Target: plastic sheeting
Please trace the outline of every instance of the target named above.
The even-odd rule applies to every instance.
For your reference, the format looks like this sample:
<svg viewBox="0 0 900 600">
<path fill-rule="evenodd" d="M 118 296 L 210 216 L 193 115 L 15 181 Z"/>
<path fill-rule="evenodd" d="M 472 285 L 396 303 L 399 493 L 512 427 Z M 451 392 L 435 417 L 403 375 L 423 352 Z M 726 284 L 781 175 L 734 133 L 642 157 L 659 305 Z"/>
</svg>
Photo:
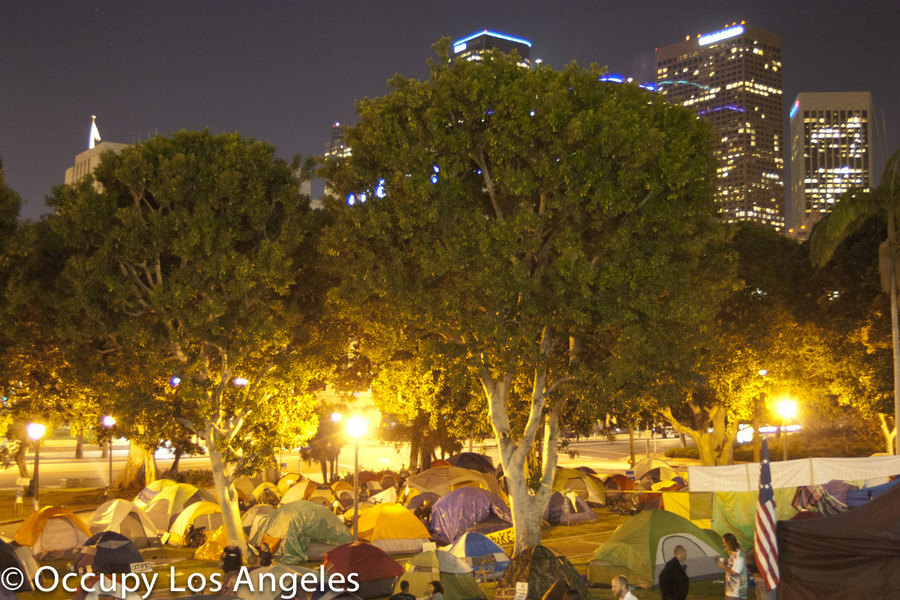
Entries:
<svg viewBox="0 0 900 600">
<path fill-rule="evenodd" d="M 507 527 L 512 521 L 511 511 L 502 501 L 499 497 L 484 490 L 470 487 L 465 487 L 453 491 L 439 499 L 433 506 L 431 516 L 430 527 L 435 539 L 451 544 L 470 528 L 490 517 L 495 516 L 506 524 L 498 524 L 494 531 Z"/>
<path fill-rule="evenodd" d="M 900 456 L 878 456 L 858 458 L 814 458 L 776 462 L 770 463 L 772 474 L 772 484 L 774 488 L 794 488 L 803 486 L 824 484 L 832 480 L 850 481 L 883 477 L 900 474 Z M 690 488 L 692 492 L 744 492 L 757 490 L 759 478 L 759 463 L 749 463 L 737 465 L 709 467 L 694 466 L 688 467 Z"/>
</svg>

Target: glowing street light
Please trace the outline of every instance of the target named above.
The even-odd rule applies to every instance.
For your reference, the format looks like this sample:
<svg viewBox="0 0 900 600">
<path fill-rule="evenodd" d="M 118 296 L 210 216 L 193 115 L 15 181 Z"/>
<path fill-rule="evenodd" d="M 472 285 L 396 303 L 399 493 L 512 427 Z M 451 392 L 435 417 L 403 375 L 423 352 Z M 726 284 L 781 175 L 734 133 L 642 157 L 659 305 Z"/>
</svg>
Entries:
<svg viewBox="0 0 900 600">
<path fill-rule="evenodd" d="M 787 432 L 785 426 L 785 422 L 795 418 L 797 411 L 797 407 L 796 402 L 786 399 L 778 403 L 777 409 L 782 418 L 781 428 L 782 432 L 783 454 L 783 460 L 787 461 L 788 457 L 787 440 Z"/>
<path fill-rule="evenodd" d="M 367 426 L 367 422 L 362 416 L 355 416 L 348 419 L 346 427 L 347 434 L 351 436 L 354 440 L 354 501 L 353 505 L 354 509 L 352 521 L 353 541 L 359 541 L 358 530 L 358 521 L 359 475 L 358 452 L 358 444 L 359 438 L 366 434 Z"/>
<path fill-rule="evenodd" d="M 46 427 L 42 424 L 33 422 L 27 425 L 26 432 L 29 438 L 35 442 L 34 488 L 33 505 L 35 511 L 39 511 L 39 459 L 40 439 L 44 436 Z"/>
<path fill-rule="evenodd" d="M 113 455 L 112 457 L 113 450 L 112 435 L 110 434 L 107 444 L 108 444 L 109 468 L 109 486 L 111 491 L 113 484 Z M 116 420 L 111 416 L 108 415 L 103 417 L 102 422 L 103 426 L 109 431 L 116 423 Z"/>
</svg>

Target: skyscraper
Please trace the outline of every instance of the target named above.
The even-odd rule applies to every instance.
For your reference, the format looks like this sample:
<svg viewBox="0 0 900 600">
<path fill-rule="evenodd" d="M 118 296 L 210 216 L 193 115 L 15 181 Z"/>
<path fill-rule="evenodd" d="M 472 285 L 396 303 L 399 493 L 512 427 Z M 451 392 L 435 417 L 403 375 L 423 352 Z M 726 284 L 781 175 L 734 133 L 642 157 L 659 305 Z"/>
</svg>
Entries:
<svg viewBox="0 0 900 600">
<path fill-rule="evenodd" d="M 813 223 L 831 210 L 836 200 L 853 186 L 868 190 L 873 183 L 873 164 L 871 152 L 872 132 L 872 101 L 870 92 L 839 92 L 835 93 L 799 93 L 789 112 L 791 140 L 791 193 L 787 221 L 792 234 L 805 237 Z"/>
<path fill-rule="evenodd" d="M 330 141 L 326 142 L 325 158 L 333 158 L 346 157 L 350 155 L 350 148 L 345 144 L 344 137 L 344 131 L 339 122 L 335 122 L 332 127 Z"/>
<path fill-rule="evenodd" d="M 509 54 L 515 49 L 521 60 L 519 64 L 524 67 L 530 67 L 530 56 L 531 42 L 526 40 L 487 30 L 485 30 L 454 42 L 452 47 L 453 55 L 453 60 L 481 60 L 483 55 L 489 50 L 496 49 Z"/>
<path fill-rule="evenodd" d="M 724 221 L 756 221 L 781 231 L 784 225 L 784 183 L 781 39 L 779 35 L 747 25 L 742 22 L 705 35 L 687 36 L 684 41 L 655 50 L 658 91 L 675 101 L 695 109 L 698 116 L 712 124 L 716 133 L 715 155 L 718 161 L 717 198 Z"/>
</svg>

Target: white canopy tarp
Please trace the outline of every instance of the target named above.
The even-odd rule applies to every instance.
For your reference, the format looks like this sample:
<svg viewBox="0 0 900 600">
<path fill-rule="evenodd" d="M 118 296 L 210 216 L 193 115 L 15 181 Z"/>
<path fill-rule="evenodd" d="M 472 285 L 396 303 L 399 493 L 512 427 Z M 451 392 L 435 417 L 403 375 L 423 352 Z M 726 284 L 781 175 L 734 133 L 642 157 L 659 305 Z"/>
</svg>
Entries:
<svg viewBox="0 0 900 600">
<path fill-rule="evenodd" d="M 770 462 L 773 488 L 787 488 L 811 485 L 821 485 L 833 480 L 853 481 L 871 479 L 900 474 L 900 456 L 877 456 L 856 458 L 813 458 L 774 462 Z M 735 492 L 754 491 L 758 489 L 759 473 L 760 467 L 759 463 L 748 463 L 739 465 L 719 466 L 688 466 L 690 492 Z"/>
</svg>

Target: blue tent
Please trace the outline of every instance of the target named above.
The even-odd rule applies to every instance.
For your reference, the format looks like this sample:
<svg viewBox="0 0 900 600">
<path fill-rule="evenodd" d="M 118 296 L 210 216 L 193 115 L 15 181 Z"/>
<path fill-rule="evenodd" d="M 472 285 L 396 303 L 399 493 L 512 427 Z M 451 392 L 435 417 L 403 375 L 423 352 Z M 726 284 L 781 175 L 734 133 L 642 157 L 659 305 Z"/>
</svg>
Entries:
<svg viewBox="0 0 900 600">
<path fill-rule="evenodd" d="M 900 483 L 900 478 L 899 478 L 877 486 L 847 491 L 846 498 L 846 503 L 848 507 L 855 507 L 862 506 Z"/>
<path fill-rule="evenodd" d="M 476 577 L 480 582 L 498 579 L 510 564 L 510 559 L 497 544 L 482 534 L 474 532 L 466 532 L 447 550 L 452 554 L 463 560 L 472 567 Z"/>
<path fill-rule="evenodd" d="M 431 515 L 430 530 L 434 538 L 445 543 L 452 543 L 473 526 L 488 519 L 494 522 L 487 533 L 510 527 L 512 519 L 510 510 L 500 498 L 489 492 L 475 487 L 462 487 L 447 494 L 434 503 Z"/>
</svg>

